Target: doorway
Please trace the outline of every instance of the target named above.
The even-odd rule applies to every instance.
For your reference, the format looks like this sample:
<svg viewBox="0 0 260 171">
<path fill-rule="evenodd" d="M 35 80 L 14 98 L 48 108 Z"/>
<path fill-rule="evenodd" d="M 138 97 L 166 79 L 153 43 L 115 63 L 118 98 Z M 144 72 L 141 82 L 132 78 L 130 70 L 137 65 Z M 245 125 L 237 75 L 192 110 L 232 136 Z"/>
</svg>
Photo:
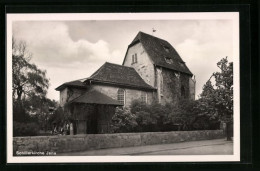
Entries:
<svg viewBox="0 0 260 171">
<path fill-rule="evenodd" d="M 98 118 L 97 107 L 95 107 L 95 110 L 91 113 L 88 115 L 88 118 L 86 124 L 87 134 L 97 134 L 98 132 Z"/>
</svg>

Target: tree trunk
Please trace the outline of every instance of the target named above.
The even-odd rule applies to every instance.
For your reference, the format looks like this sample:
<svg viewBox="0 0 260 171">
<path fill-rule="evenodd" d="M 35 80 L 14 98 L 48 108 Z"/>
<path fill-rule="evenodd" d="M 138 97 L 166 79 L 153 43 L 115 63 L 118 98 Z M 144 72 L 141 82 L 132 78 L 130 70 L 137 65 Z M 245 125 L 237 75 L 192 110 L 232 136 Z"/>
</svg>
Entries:
<svg viewBox="0 0 260 171">
<path fill-rule="evenodd" d="M 226 129 L 227 141 L 231 141 L 232 139 L 231 140 L 232 134 L 232 130 L 233 132 L 232 127 L 232 123 L 231 122 L 227 122 L 226 125 Z"/>
<path fill-rule="evenodd" d="M 21 122 L 25 122 L 26 120 L 26 116 L 22 101 L 22 95 L 23 91 L 21 86 L 16 89 L 17 98 L 15 106 L 14 104 L 13 116 L 15 121 Z"/>
</svg>

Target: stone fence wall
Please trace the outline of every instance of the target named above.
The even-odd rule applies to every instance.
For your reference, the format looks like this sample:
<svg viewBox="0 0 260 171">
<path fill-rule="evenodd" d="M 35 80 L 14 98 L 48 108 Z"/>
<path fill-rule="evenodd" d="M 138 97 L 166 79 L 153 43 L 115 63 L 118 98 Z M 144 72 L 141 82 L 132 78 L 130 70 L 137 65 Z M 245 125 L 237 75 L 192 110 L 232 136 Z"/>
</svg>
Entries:
<svg viewBox="0 0 260 171">
<path fill-rule="evenodd" d="M 185 131 L 163 132 L 156 132 L 134 133 L 128 133 L 106 134 L 90 134 L 58 136 L 46 136 L 24 137 L 13 137 L 13 151 L 15 156 L 17 151 L 21 152 L 25 151 L 36 152 L 44 152 L 49 151 L 58 153 L 67 152 L 72 152 L 88 150 L 97 149 L 114 148 L 136 146 L 173 143 L 187 141 L 204 140 L 211 139 L 224 138 L 223 130 L 206 130 L 204 131 Z"/>
</svg>

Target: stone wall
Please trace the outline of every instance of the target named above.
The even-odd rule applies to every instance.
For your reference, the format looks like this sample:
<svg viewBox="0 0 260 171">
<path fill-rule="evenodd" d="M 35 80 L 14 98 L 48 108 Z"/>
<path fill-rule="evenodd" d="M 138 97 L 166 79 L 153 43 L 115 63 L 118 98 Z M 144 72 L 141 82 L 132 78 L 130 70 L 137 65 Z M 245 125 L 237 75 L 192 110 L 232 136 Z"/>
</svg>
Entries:
<svg viewBox="0 0 260 171">
<path fill-rule="evenodd" d="M 133 67 L 146 83 L 154 87 L 156 87 L 155 82 L 154 66 L 152 62 L 147 53 L 143 47 L 141 43 L 137 43 L 129 48 L 126 55 L 123 65 L 126 66 Z M 132 63 L 132 55 L 135 55 L 133 54 L 137 54 L 137 63 Z"/>
<path fill-rule="evenodd" d="M 94 84 L 85 89 L 75 88 L 67 88 L 63 89 L 60 93 L 60 105 L 63 107 L 65 103 L 70 101 L 78 97 L 88 91 L 92 89 L 94 89 L 116 100 L 117 100 L 117 92 L 119 88 L 120 87 L 109 85 L 102 84 L 104 85 L 102 85 Z M 142 93 L 146 93 L 147 95 L 147 104 L 151 104 L 156 94 L 155 92 L 140 90 L 137 89 L 123 88 L 125 91 L 125 106 L 128 107 L 130 106 L 132 101 L 135 100 L 141 99 L 141 95 Z"/>
<path fill-rule="evenodd" d="M 49 151 L 56 152 L 58 156 L 58 154 L 64 152 L 72 152 L 88 150 L 99 149 L 113 148 L 126 147 L 147 145 L 160 144 L 175 143 L 187 141 L 192 141 L 213 139 L 222 138 L 224 137 L 222 130 L 207 130 L 203 131 L 186 131 L 164 132 L 157 132 L 135 133 L 129 133 L 107 134 L 93 134 L 79 135 L 57 136 L 47 136 L 25 137 L 13 137 L 13 151 L 15 155 L 17 151 L 21 152 L 25 151 L 26 152 L 30 151 L 39 152 L 44 152 Z"/>
<path fill-rule="evenodd" d="M 159 76 L 160 74 L 157 68 L 158 79 L 157 83 L 159 88 L 157 90 L 163 93 L 158 95 L 160 95 L 160 101 L 162 104 L 171 103 L 176 103 L 181 99 L 190 99 L 190 89 L 189 80 L 191 77 L 191 76 L 179 72 L 175 72 L 175 71 L 163 68 L 161 68 L 161 76 Z M 183 96 L 182 94 L 182 86 L 184 91 Z M 162 81 L 158 80 L 160 79 L 164 79 Z M 161 90 L 162 88 L 162 92 Z"/>
<path fill-rule="evenodd" d="M 87 89 L 77 88 L 71 87 L 67 87 L 65 88 L 61 91 L 60 92 L 60 103 L 61 107 L 63 107 L 65 103 L 66 103 L 78 97 L 83 94 L 83 93 L 87 91 Z"/>
<path fill-rule="evenodd" d="M 150 104 L 151 104 L 154 99 L 154 93 L 152 92 L 140 90 L 133 89 L 127 88 L 123 88 L 125 91 L 125 106 L 128 107 L 130 106 L 133 100 L 136 100 L 141 99 L 141 94 L 142 92 L 147 93 L 147 103 Z M 92 88 L 116 100 L 117 100 L 117 92 L 119 88 L 120 87 L 105 85 L 92 85 Z"/>
<path fill-rule="evenodd" d="M 195 94 L 196 84 L 196 80 L 192 78 L 189 79 L 190 94 L 190 98 L 191 100 L 195 100 L 195 96 L 196 92 Z"/>
<path fill-rule="evenodd" d="M 68 88 L 64 88 L 61 92 L 60 90 L 60 104 L 62 108 L 67 101 L 67 94 Z"/>
</svg>

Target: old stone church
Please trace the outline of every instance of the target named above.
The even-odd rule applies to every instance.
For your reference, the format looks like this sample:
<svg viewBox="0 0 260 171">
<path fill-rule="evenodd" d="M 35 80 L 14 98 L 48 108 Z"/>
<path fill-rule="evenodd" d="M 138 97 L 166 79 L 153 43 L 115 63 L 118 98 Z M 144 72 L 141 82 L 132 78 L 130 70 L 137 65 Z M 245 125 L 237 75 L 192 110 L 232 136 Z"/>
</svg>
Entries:
<svg viewBox="0 0 260 171">
<path fill-rule="evenodd" d="M 171 103 L 176 103 L 181 99 L 195 99 L 195 80 L 192 79 L 193 75 L 172 45 L 166 41 L 143 32 L 139 32 L 132 42 L 128 46 L 123 63 L 122 65 L 115 64 L 106 62 L 94 73 L 90 77 L 65 83 L 55 89 L 60 92 L 60 104 L 69 114 L 73 119 L 75 134 L 96 133 L 105 133 L 110 132 L 110 125 L 111 119 L 115 112 L 115 107 L 120 106 L 129 107 L 132 101 L 138 99 L 145 103 L 150 104 L 155 100 L 162 104 Z"/>
</svg>

